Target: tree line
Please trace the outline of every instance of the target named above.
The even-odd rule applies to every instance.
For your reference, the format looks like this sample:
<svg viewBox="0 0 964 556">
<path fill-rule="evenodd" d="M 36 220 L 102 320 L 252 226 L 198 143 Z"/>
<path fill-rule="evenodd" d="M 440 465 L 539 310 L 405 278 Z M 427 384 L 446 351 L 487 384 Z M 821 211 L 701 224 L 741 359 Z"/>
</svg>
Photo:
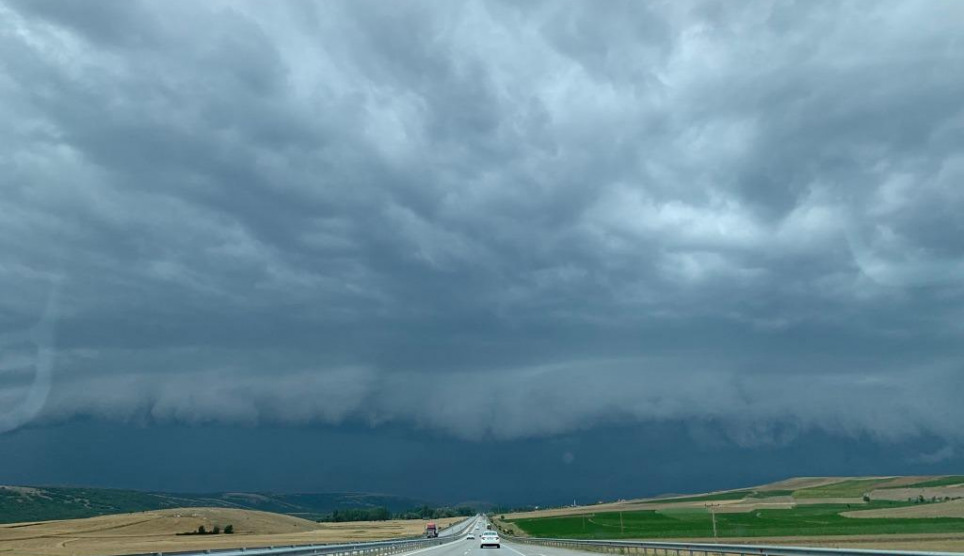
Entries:
<svg viewBox="0 0 964 556">
<path fill-rule="evenodd" d="M 416 519 L 439 519 L 457 517 L 468 517 L 477 514 L 475 509 L 468 507 L 433 507 L 425 505 L 419 507 L 394 513 L 385 507 L 355 508 L 337 509 L 319 519 L 318 522 L 385 521 L 395 519 L 403 520 Z"/>
<path fill-rule="evenodd" d="M 176 534 L 180 536 L 187 535 L 207 535 L 230 534 L 234 534 L 234 528 L 232 524 L 228 524 L 223 528 L 223 531 L 219 525 L 214 525 L 212 529 L 208 530 L 205 525 L 201 525 L 194 531 L 179 533 Z"/>
</svg>

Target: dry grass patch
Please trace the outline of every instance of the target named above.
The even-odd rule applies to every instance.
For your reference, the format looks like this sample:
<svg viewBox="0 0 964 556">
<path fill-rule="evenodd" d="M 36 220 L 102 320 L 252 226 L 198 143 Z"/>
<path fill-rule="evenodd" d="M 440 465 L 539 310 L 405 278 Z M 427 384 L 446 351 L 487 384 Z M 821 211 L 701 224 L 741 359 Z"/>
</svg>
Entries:
<svg viewBox="0 0 964 556">
<path fill-rule="evenodd" d="M 954 500 L 949 502 L 930 503 L 894 508 L 889 508 L 870 510 L 863 510 L 844 512 L 840 515 L 853 518 L 934 518 L 941 517 L 964 518 L 964 500 Z"/>
<path fill-rule="evenodd" d="M 943 486 L 939 487 L 909 488 L 875 489 L 869 493 L 870 499 L 879 500 L 904 501 L 910 499 L 916 499 L 922 495 L 927 501 L 934 497 L 939 498 L 964 498 L 964 487 L 960 486 Z"/>
</svg>

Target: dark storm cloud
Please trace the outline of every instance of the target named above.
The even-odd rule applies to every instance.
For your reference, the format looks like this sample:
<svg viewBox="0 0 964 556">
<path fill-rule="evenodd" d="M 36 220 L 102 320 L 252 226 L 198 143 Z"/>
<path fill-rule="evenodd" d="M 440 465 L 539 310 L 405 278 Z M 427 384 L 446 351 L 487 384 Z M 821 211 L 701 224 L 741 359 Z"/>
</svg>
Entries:
<svg viewBox="0 0 964 556">
<path fill-rule="evenodd" d="M 43 1 L 0 4 L 0 172 L 0 286 L 4 329 L 24 328 L 42 312 L 51 279 L 63 279 L 58 368 L 41 423 L 86 416 L 134 422 L 400 424 L 466 437 L 527 438 L 620 423 L 717 422 L 739 444 L 783 443 L 811 430 L 889 440 L 931 435 L 959 445 L 964 421 L 961 328 L 964 263 L 964 45 L 958 35 L 963 5 L 950 1 L 919 5 L 903 3 L 624 3 L 602 14 L 586 3 L 197 3 L 103 2 L 84 7 Z M 20 358 L 5 361 L 0 403 L 15 404 L 31 381 Z"/>
<path fill-rule="evenodd" d="M 504 442 L 497 444 L 467 443 L 422 431 L 415 433 L 391 425 L 372 430 L 362 427 L 327 428 L 262 426 L 257 428 L 168 426 L 136 428 L 107 423 L 72 422 L 42 427 L 27 427 L 0 437 L 0 476 L 16 484 L 36 484 L 38 474 L 51 483 L 196 492 L 227 491 L 384 491 L 447 504 L 481 500 L 506 504 L 582 503 L 646 495 L 705 491 L 726 487 L 739 488 L 796 475 L 901 474 L 959 472 L 961 459 L 930 463 L 925 467 L 906 461 L 907 454 L 930 455 L 941 442 L 932 436 L 883 445 L 868 439 L 805 432 L 791 445 L 747 448 L 724 442 L 711 424 L 694 433 L 691 426 L 675 422 L 654 423 L 644 428 L 632 426 L 600 426 L 590 432 Z"/>
</svg>

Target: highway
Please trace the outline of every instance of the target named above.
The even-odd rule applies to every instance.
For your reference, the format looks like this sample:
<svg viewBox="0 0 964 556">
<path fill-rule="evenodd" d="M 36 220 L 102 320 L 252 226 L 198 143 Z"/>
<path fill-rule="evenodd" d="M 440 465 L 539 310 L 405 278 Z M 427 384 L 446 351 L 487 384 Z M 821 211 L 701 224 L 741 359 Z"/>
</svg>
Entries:
<svg viewBox="0 0 964 556">
<path fill-rule="evenodd" d="M 480 529 L 475 529 L 474 525 L 470 525 L 467 532 L 460 535 L 461 540 L 451 542 L 443 545 L 426 548 L 410 552 L 403 553 L 399 556 L 535 556 L 587 556 L 587 552 L 551 547 L 546 547 L 511 543 L 502 538 L 501 547 L 497 549 L 489 547 L 482 550 L 479 545 L 479 536 L 485 530 L 484 521 L 478 520 L 483 524 Z M 475 539 L 468 540 L 464 539 L 469 532 L 474 535 Z"/>
<path fill-rule="evenodd" d="M 480 549 L 477 538 L 473 540 L 464 540 L 402 554 L 406 556 L 412 555 L 425 556 L 585 556 L 590 553 L 558 548 L 516 544 L 502 541 L 501 548 L 490 548 Z"/>
</svg>

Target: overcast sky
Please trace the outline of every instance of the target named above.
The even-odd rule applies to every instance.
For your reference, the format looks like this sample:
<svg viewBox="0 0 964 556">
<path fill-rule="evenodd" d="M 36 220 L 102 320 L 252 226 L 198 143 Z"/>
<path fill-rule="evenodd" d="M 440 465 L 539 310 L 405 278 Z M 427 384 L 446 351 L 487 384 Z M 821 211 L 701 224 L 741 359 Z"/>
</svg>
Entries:
<svg viewBox="0 0 964 556">
<path fill-rule="evenodd" d="M 218 445 L 265 454 L 282 437 L 303 448 L 306 462 L 361 445 L 339 473 L 322 465 L 217 487 L 410 491 L 412 477 L 434 462 L 444 479 L 434 497 L 486 496 L 461 486 L 462 469 L 499 470 L 505 499 L 569 494 L 521 480 L 539 474 L 539 454 L 581 472 L 555 475 L 587 496 L 687 489 L 678 467 L 653 465 L 645 477 L 601 484 L 613 466 L 603 446 L 635 459 L 656 439 L 675 459 L 709 449 L 729 461 L 794 462 L 794 474 L 932 472 L 964 461 L 964 5 L 957 0 L 833 2 L 445 2 L 190 2 L 0 0 L 0 453 L 0 482 L 75 482 L 174 489 L 216 485 L 147 467 L 146 478 L 116 476 L 97 458 L 37 467 L 60 438 L 114 438 L 118 449 L 150 442 L 216 466 Z M 693 485 L 710 488 L 782 475 L 758 463 L 726 476 L 704 458 L 684 468 Z M 352 473 L 387 445 L 409 473 Z M 222 440 L 179 446 L 178 438 L 207 433 Z M 800 453 L 814 454 L 812 470 L 801 464 Z M 469 458 L 483 448 L 503 455 Z"/>
</svg>

